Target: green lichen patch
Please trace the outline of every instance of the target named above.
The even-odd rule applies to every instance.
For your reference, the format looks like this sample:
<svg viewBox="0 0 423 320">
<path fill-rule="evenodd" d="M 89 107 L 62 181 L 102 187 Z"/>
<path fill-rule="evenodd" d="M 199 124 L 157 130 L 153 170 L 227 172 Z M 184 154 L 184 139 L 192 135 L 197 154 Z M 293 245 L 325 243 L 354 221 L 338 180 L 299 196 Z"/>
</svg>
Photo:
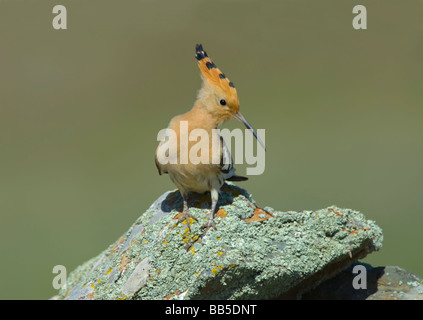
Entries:
<svg viewBox="0 0 423 320">
<path fill-rule="evenodd" d="M 68 278 L 68 290 L 62 290 L 60 297 L 88 299 L 89 294 L 94 299 L 261 299 L 278 297 L 292 291 L 313 279 L 314 283 L 324 278 L 328 268 L 334 269 L 344 267 L 360 257 L 380 248 L 382 241 L 382 230 L 372 221 L 366 220 L 363 214 L 354 210 L 332 207 L 315 211 L 283 212 L 267 207 L 263 210 L 257 207 L 249 194 L 244 190 L 233 185 L 225 185 L 220 196 L 218 213 L 215 219 L 217 230 L 209 229 L 205 235 L 201 228 L 207 217 L 210 200 L 209 195 L 190 195 L 190 212 L 198 221 L 190 220 L 191 232 L 186 222 L 176 224 L 178 215 L 183 207 L 179 192 L 172 191 L 164 194 L 148 209 L 120 239 L 97 257 L 77 268 Z M 79 290 L 87 286 L 93 290 Z"/>
</svg>

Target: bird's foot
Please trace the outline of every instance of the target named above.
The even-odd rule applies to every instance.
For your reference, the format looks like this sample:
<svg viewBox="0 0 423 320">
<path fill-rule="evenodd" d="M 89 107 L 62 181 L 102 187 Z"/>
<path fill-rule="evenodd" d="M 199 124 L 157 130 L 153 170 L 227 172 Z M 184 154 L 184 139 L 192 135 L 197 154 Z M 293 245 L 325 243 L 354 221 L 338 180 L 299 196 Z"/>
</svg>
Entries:
<svg viewBox="0 0 423 320">
<path fill-rule="evenodd" d="M 186 220 L 187 221 L 187 225 L 189 230 L 189 232 L 191 232 L 190 223 L 190 219 L 194 219 L 197 223 L 198 221 L 193 215 L 188 212 L 183 212 L 181 217 L 178 220 L 175 225 L 176 226 L 180 223 Z"/>
<path fill-rule="evenodd" d="M 210 228 L 212 228 L 216 230 L 217 230 L 216 225 L 213 218 L 208 218 L 207 222 L 206 223 L 206 224 L 201 227 L 201 230 L 204 230 L 204 234 L 202 235 L 205 235 Z"/>
</svg>

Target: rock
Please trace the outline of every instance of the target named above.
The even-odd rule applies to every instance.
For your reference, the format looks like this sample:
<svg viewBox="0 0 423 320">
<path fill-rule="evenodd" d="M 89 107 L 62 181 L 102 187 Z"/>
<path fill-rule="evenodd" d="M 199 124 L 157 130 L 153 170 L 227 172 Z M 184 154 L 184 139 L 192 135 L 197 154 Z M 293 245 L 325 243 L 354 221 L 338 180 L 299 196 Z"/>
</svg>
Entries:
<svg viewBox="0 0 423 320">
<path fill-rule="evenodd" d="M 321 300 L 325 299 L 336 300 L 423 300 L 423 279 L 406 270 L 396 266 L 377 267 L 373 267 L 367 264 L 361 263 L 355 263 L 331 279 L 323 283 L 316 288 L 303 295 L 302 299 L 317 299 Z M 363 266 L 366 273 L 366 288 L 362 289 L 354 289 L 352 284 L 353 278 L 359 274 L 359 272 L 353 273 L 353 268 L 357 266 Z"/>
<path fill-rule="evenodd" d="M 67 278 L 67 289 L 62 289 L 56 298 L 63 299 L 257 299 L 296 298 L 347 268 L 355 261 L 380 248 L 382 243 L 382 230 L 372 221 L 366 220 L 362 213 L 349 209 L 342 209 L 334 206 L 316 211 L 287 212 L 277 211 L 269 207 L 259 208 L 246 191 L 234 185 L 226 185 L 222 188 L 215 220 L 218 230 L 211 229 L 204 235 L 200 227 L 205 223 L 210 206 L 210 194 L 193 194 L 189 203 L 190 211 L 199 221 L 191 220 L 191 233 L 185 223 L 176 224 L 182 209 L 182 199 L 178 191 L 167 192 L 157 199 L 146 212 L 141 215 L 123 236 L 96 257 L 76 268 Z"/>
</svg>

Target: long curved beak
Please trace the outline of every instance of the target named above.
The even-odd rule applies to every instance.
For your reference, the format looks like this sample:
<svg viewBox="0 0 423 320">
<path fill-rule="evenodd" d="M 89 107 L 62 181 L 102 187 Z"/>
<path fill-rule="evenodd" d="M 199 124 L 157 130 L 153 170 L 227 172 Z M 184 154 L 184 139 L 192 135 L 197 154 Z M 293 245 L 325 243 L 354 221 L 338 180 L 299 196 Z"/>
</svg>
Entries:
<svg viewBox="0 0 423 320">
<path fill-rule="evenodd" d="M 232 116 L 235 116 L 233 117 L 240 121 L 252 132 L 254 136 L 266 152 L 266 148 L 264 144 L 260 138 L 252 127 L 248 122 L 242 115 L 242 114 L 238 112 Z"/>
</svg>

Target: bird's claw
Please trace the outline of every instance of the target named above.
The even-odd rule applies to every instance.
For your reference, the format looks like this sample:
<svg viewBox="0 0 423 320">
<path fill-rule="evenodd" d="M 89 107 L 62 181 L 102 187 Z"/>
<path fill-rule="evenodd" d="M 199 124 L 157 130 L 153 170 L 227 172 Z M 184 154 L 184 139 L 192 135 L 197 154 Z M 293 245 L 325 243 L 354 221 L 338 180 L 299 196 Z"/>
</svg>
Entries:
<svg viewBox="0 0 423 320">
<path fill-rule="evenodd" d="M 186 220 L 187 221 L 187 225 L 189 230 L 189 232 L 191 232 L 190 223 L 190 219 L 194 219 L 197 223 L 198 221 L 192 214 L 185 212 L 184 212 L 180 218 L 178 220 L 175 225 L 176 226 L 180 223 Z"/>
<path fill-rule="evenodd" d="M 206 224 L 201 227 L 201 230 L 204 230 L 204 234 L 211 228 L 215 229 L 216 230 L 217 230 L 216 225 L 213 218 L 209 218 L 206 223 Z"/>
</svg>

